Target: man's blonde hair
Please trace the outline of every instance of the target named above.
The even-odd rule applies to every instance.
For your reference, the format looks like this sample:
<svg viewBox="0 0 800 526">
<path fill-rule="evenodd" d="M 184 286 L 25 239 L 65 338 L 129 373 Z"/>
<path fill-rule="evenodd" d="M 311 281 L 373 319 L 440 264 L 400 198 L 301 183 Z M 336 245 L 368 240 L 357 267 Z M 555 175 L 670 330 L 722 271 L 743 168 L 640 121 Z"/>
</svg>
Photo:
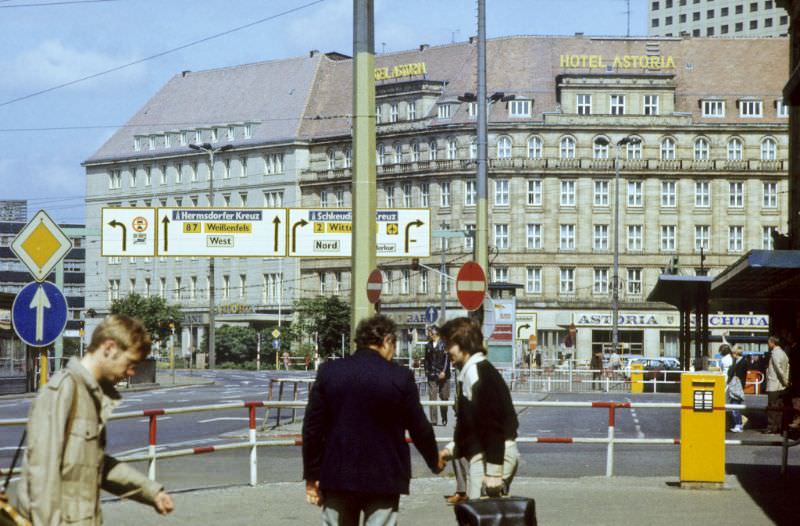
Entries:
<svg viewBox="0 0 800 526">
<path fill-rule="evenodd" d="M 134 352 L 139 355 L 139 359 L 143 359 L 151 352 L 151 337 L 140 320 L 124 315 L 117 314 L 106 317 L 95 329 L 92 334 L 91 341 L 86 351 L 91 353 L 98 349 L 106 340 L 113 340 L 121 350 Z"/>
</svg>

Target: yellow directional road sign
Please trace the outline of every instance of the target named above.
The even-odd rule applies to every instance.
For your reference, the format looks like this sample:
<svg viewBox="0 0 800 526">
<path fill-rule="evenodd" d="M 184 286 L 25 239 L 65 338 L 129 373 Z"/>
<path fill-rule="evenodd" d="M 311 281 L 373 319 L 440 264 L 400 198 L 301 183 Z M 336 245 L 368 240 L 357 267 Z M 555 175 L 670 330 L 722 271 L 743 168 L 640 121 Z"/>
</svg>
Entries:
<svg viewBox="0 0 800 526">
<path fill-rule="evenodd" d="M 11 244 L 11 248 L 14 253 L 27 267 L 36 281 L 44 281 L 53 269 L 73 247 L 69 238 L 48 215 L 41 209 L 20 232 Z"/>
</svg>

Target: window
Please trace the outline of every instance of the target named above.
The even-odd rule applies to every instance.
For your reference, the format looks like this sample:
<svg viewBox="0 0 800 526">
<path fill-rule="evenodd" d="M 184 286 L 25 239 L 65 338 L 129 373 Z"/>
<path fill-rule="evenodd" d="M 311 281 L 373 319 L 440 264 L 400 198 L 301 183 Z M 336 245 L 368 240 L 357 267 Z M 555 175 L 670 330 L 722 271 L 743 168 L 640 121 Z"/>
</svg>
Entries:
<svg viewBox="0 0 800 526">
<path fill-rule="evenodd" d="M 702 100 L 702 116 L 705 117 L 717 118 L 721 118 L 725 116 L 725 101 L 721 100 Z"/>
<path fill-rule="evenodd" d="M 141 137 L 136 136 L 135 138 L 134 136 L 134 150 L 137 151 L 141 151 Z"/>
<path fill-rule="evenodd" d="M 476 180 L 469 180 L 465 182 L 465 206 L 476 206 Z"/>
<path fill-rule="evenodd" d="M 132 294 L 136 292 L 136 279 L 134 278 L 130 278 L 129 281 L 129 285 L 128 294 Z"/>
<path fill-rule="evenodd" d="M 576 180 L 562 180 L 560 184 L 561 189 L 560 192 L 560 206 L 575 206 L 576 202 Z"/>
<path fill-rule="evenodd" d="M 506 136 L 502 136 L 497 139 L 497 159 L 506 159 L 511 158 L 512 154 L 512 142 L 510 137 Z"/>
<path fill-rule="evenodd" d="M 416 119 L 416 102 L 414 101 L 409 101 L 407 104 L 407 120 L 411 121 Z"/>
<path fill-rule="evenodd" d="M 401 272 L 400 290 L 400 294 L 407 295 L 410 291 L 410 271 L 407 269 L 402 269 Z"/>
<path fill-rule="evenodd" d="M 159 279 L 159 297 L 163 299 L 166 299 L 166 278 L 162 277 L 160 278 Z"/>
<path fill-rule="evenodd" d="M 684 23 L 686 23 L 687 17 L 688 16 L 684 13 L 685 14 L 679 14 L 679 22 L 683 24 Z"/>
<path fill-rule="evenodd" d="M 728 252 L 741 252 L 743 249 L 743 226 L 739 225 L 735 225 L 733 226 L 729 226 L 728 239 Z"/>
<path fill-rule="evenodd" d="M 706 208 L 710 207 L 710 197 L 711 190 L 709 181 L 695 181 L 695 206 L 701 208 Z"/>
<path fill-rule="evenodd" d="M 608 251 L 608 225 L 604 224 L 596 224 L 593 228 L 593 251 Z"/>
<path fill-rule="evenodd" d="M 625 115 L 625 95 L 610 95 L 610 107 L 612 115 Z"/>
<path fill-rule="evenodd" d="M 508 179 L 495 179 L 495 195 L 494 204 L 498 206 L 509 206 L 509 187 L 510 183 Z"/>
<path fill-rule="evenodd" d="M 526 293 L 533 294 L 540 294 L 542 290 L 541 273 L 541 268 L 537 267 L 526 267 Z"/>
<path fill-rule="evenodd" d="M 760 100 L 739 100 L 740 117 L 745 118 L 758 118 L 762 117 L 763 102 Z"/>
<path fill-rule="evenodd" d="M 478 153 L 478 147 L 477 138 L 473 138 L 471 142 L 470 143 L 470 159 L 473 160 L 477 159 Z"/>
<path fill-rule="evenodd" d="M 541 206 L 542 202 L 542 183 L 541 179 L 529 179 L 527 182 L 527 204 L 530 206 Z"/>
<path fill-rule="evenodd" d="M 327 170 L 331 170 L 335 169 L 336 165 L 335 160 L 335 153 L 333 149 L 328 149 L 326 153 L 327 161 Z"/>
<path fill-rule="evenodd" d="M 171 148 L 171 139 L 172 137 L 170 133 L 165 133 L 164 136 L 164 147 L 167 148 Z"/>
<path fill-rule="evenodd" d="M 643 106 L 645 115 L 651 115 L 651 116 L 659 114 L 659 95 L 644 95 L 644 102 Z"/>
<path fill-rule="evenodd" d="M 386 158 L 385 146 L 382 144 L 378 144 L 376 151 L 376 163 L 378 166 L 382 166 L 385 164 Z"/>
<path fill-rule="evenodd" d="M 156 147 L 156 136 L 152 135 L 148 137 L 148 149 L 153 151 Z"/>
<path fill-rule="evenodd" d="M 270 175 L 283 173 L 283 153 L 276 153 L 274 154 L 268 154 L 264 156 L 265 175 Z"/>
<path fill-rule="evenodd" d="M 667 137 L 662 140 L 660 150 L 660 156 L 661 160 L 675 160 L 676 156 L 676 150 L 675 141 L 672 137 Z"/>
<path fill-rule="evenodd" d="M 449 139 L 447 147 L 447 160 L 453 160 L 457 159 L 457 143 L 455 139 Z"/>
<path fill-rule="evenodd" d="M 609 154 L 609 142 L 607 139 L 598 137 L 593 144 L 593 159 L 607 159 Z"/>
<path fill-rule="evenodd" d="M 673 23 L 673 18 L 672 16 L 668 16 L 666 17 L 664 22 L 666 26 L 672 25 Z"/>
<path fill-rule="evenodd" d="M 223 199 L 223 206 L 226 207 L 230 207 L 231 199 L 231 194 L 227 193 L 222 195 Z"/>
<path fill-rule="evenodd" d="M 700 137 L 696 139 L 694 143 L 694 161 L 706 161 L 710 159 L 710 154 L 709 141 L 705 138 Z"/>
<path fill-rule="evenodd" d="M 789 116 L 789 108 L 782 99 L 781 100 L 776 101 L 776 109 L 777 117 L 785 118 Z"/>
<path fill-rule="evenodd" d="M 559 274 L 559 290 L 560 294 L 574 294 L 575 290 L 574 283 L 575 268 L 561 268 Z"/>
<path fill-rule="evenodd" d="M 776 160 L 777 155 L 776 154 L 777 150 L 776 141 L 771 138 L 767 138 L 762 141 L 761 145 L 760 156 L 762 161 L 772 161 Z"/>
<path fill-rule="evenodd" d="M 777 182 L 767 182 L 763 184 L 763 208 L 777 208 L 778 204 L 778 193 Z"/>
<path fill-rule="evenodd" d="M 146 167 L 144 171 L 145 175 L 144 180 L 144 186 L 151 186 L 152 182 L 152 170 L 150 167 Z"/>
<path fill-rule="evenodd" d="M 451 104 L 440 104 L 438 107 L 438 119 L 451 119 Z"/>
<path fill-rule="evenodd" d="M 340 208 L 344 207 L 344 191 L 342 190 L 337 190 L 335 193 L 335 201 L 336 207 Z"/>
<path fill-rule="evenodd" d="M 730 182 L 729 185 L 729 207 L 734 208 L 743 208 L 744 204 L 744 182 Z"/>
<path fill-rule="evenodd" d="M 394 123 L 398 122 L 398 104 L 393 102 L 390 106 L 390 123 Z"/>
<path fill-rule="evenodd" d="M 733 138 L 728 141 L 727 150 L 727 159 L 730 161 L 738 161 L 742 160 L 742 143 L 741 139 L 737 138 Z"/>
<path fill-rule="evenodd" d="M 710 225 L 695 225 L 695 250 L 699 252 L 702 249 L 708 251 L 710 247 Z"/>
<path fill-rule="evenodd" d="M 429 183 L 421 183 L 420 188 L 420 205 L 424 208 L 430 207 L 430 201 L 429 197 L 430 193 L 430 188 Z"/>
<path fill-rule="evenodd" d="M 493 282 L 509 282 L 509 271 L 508 267 L 502 267 L 492 267 Z"/>
<path fill-rule="evenodd" d="M 473 250 L 474 244 L 474 238 L 476 229 L 476 225 L 473 223 L 465 223 L 465 230 L 467 234 L 464 239 L 465 241 L 465 250 Z"/>
<path fill-rule="evenodd" d="M 749 28 L 752 30 L 756 30 L 758 27 L 758 21 L 756 20 L 751 20 L 749 23 Z"/>
<path fill-rule="evenodd" d="M 282 302 L 281 294 L 282 290 L 282 273 L 269 273 L 262 275 L 262 298 L 264 303 L 273 304 Z"/>
<path fill-rule="evenodd" d="M 735 25 L 735 32 L 742 32 L 743 30 L 743 23 L 741 22 L 737 22 Z"/>
<path fill-rule="evenodd" d="M 728 34 L 729 32 L 729 26 L 726 24 L 724 24 L 720 26 L 720 33 L 723 34 Z"/>
<path fill-rule="evenodd" d="M 399 143 L 395 143 L 392 147 L 393 148 L 394 158 L 394 164 L 401 164 L 402 162 L 402 148 L 400 144 Z"/>
<path fill-rule="evenodd" d="M 433 161 L 437 160 L 438 156 L 438 146 L 436 141 L 434 140 L 429 142 L 428 155 L 429 153 L 429 160 Z"/>
<path fill-rule="evenodd" d="M 559 246 L 560 250 L 575 250 L 575 224 L 561 224 L 559 229 L 560 233 L 559 242 Z"/>
<path fill-rule="evenodd" d="M 627 270 L 627 293 L 631 295 L 637 295 L 641 294 L 642 290 L 642 268 L 632 268 Z"/>
<path fill-rule="evenodd" d="M 382 122 L 382 113 L 381 106 L 377 104 L 376 109 L 376 124 L 381 124 Z"/>
<path fill-rule="evenodd" d="M 780 17 L 780 25 L 787 25 L 788 23 L 788 16 L 784 15 Z"/>
<path fill-rule="evenodd" d="M 560 142 L 560 159 L 571 159 L 575 158 L 575 142 L 574 138 L 568 136 L 562 138 Z"/>
<path fill-rule="evenodd" d="M 509 249 L 509 224 L 495 224 L 494 244 L 497 249 Z"/>
<path fill-rule="evenodd" d="M 764 21 L 764 26 L 765 28 L 769 28 L 773 26 L 773 19 L 771 18 L 766 18 Z"/>
<path fill-rule="evenodd" d="M 577 113 L 580 115 L 591 115 L 591 106 L 592 96 L 589 94 L 578 94 L 576 102 Z"/>
<path fill-rule="evenodd" d="M 136 170 L 135 168 L 131 168 L 129 172 L 129 187 L 134 189 L 137 185 L 137 175 Z"/>
<path fill-rule="evenodd" d="M 418 142 L 413 142 L 411 145 L 412 162 L 419 162 L 420 160 L 420 146 Z"/>
<path fill-rule="evenodd" d="M 248 123 L 244 125 L 243 129 L 243 133 L 244 139 L 248 139 L 252 138 L 252 124 Z"/>
<path fill-rule="evenodd" d="M 629 143 L 626 146 L 626 160 L 641 160 L 642 156 L 642 144 L 640 140 L 639 142 Z"/>
<path fill-rule="evenodd" d="M 713 19 L 715 15 L 715 11 L 713 9 L 709 9 L 708 11 L 707 9 L 706 18 L 709 19 Z"/>
<path fill-rule="evenodd" d="M 627 185 L 627 205 L 630 207 L 643 207 L 643 181 L 629 181 Z"/>
<path fill-rule="evenodd" d="M 509 101 L 509 118 L 522 118 L 531 116 L 531 101 L 522 99 L 517 99 Z"/>
<path fill-rule="evenodd" d="M 450 207 L 450 182 L 442 182 L 440 186 L 440 207 Z"/>
<path fill-rule="evenodd" d="M 777 231 L 776 227 L 770 226 L 762 226 L 762 249 L 767 250 L 773 250 L 773 232 Z"/>
<path fill-rule="evenodd" d="M 118 279 L 112 279 L 108 281 L 108 301 L 110 302 L 114 300 L 118 300 L 119 296 L 120 280 Z"/>
<path fill-rule="evenodd" d="M 652 10 L 655 11 L 659 9 L 659 2 L 657 1 L 653 1 L 652 4 Z"/>
<path fill-rule="evenodd" d="M 394 208 L 395 202 L 394 197 L 395 187 L 392 185 L 390 185 L 385 188 L 386 208 Z"/>
<path fill-rule="evenodd" d="M 651 20 L 651 26 L 654 27 L 658 27 L 659 25 L 659 19 L 657 18 L 655 18 Z"/>
<path fill-rule="evenodd" d="M 661 225 L 661 251 L 670 252 L 675 251 L 676 247 L 676 225 Z"/>
<path fill-rule="evenodd" d="M 112 170 L 108 176 L 108 189 L 117 189 L 121 188 L 121 172 L 118 170 Z M 131 186 L 135 186 L 135 176 L 131 185 Z"/>
<path fill-rule="evenodd" d="M 608 285 L 609 283 L 609 273 L 608 268 L 594 268 L 593 290 L 593 294 L 600 295 L 604 295 L 608 293 L 609 289 Z"/>
<path fill-rule="evenodd" d="M 535 223 L 528 223 L 526 231 L 527 232 L 526 241 L 527 241 L 526 245 L 528 249 L 537 250 L 542 249 L 542 228 L 541 224 Z"/>
<path fill-rule="evenodd" d="M 402 188 L 403 208 L 410 208 L 412 205 L 412 192 L 410 183 L 403 183 Z M 337 206 L 343 207 L 343 194 L 342 197 L 342 203 L 339 205 L 338 198 L 339 193 L 344 193 L 340 190 L 337 194 Z"/>
<path fill-rule="evenodd" d="M 596 206 L 609 206 L 609 181 L 605 180 L 595 180 L 594 183 L 594 195 L 593 204 Z"/>
<path fill-rule="evenodd" d="M 528 139 L 528 150 L 527 148 L 528 155 L 528 159 L 540 159 L 542 156 L 542 140 L 539 136 L 535 136 Z"/>
<path fill-rule="evenodd" d="M 695 21 L 699 21 L 701 13 L 698 11 L 692 13 L 692 20 Z"/>
<path fill-rule="evenodd" d="M 478 106 L 477 102 L 468 102 L 467 105 L 467 114 L 470 119 L 473 119 L 477 117 L 478 107 Z"/>
<path fill-rule="evenodd" d="M 429 285 L 428 272 L 426 269 L 422 269 L 419 273 L 419 288 L 418 290 L 419 294 L 428 294 L 429 289 Z"/>
<path fill-rule="evenodd" d="M 627 225 L 627 247 L 628 251 L 641 251 L 643 246 L 643 234 L 642 236 L 643 229 L 643 225 Z"/>
<path fill-rule="evenodd" d="M 283 205 L 283 191 L 272 191 L 270 192 L 266 191 L 263 192 L 264 198 L 264 206 L 271 208 L 281 208 Z"/>
<path fill-rule="evenodd" d="M 344 151 L 344 168 L 351 168 L 352 164 L 352 149 L 348 146 Z"/>
<path fill-rule="evenodd" d="M 327 208 L 329 205 L 329 192 L 324 190 L 319 191 L 320 201 L 320 207 Z"/>
<path fill-rule="evenodd" d="M 727 7 L 722 7 L 720 11 L 720 15 L 721 17 L 725 17 L 729 15 L 729 8 Z"/>
<path fill-rule="evenodd" d="M 213 127 L 210 131 L 211 135 L 211 142 L 215 143 L 218 142 L 219 135 L 218 133 L 218 129 Z"/>
</svg>

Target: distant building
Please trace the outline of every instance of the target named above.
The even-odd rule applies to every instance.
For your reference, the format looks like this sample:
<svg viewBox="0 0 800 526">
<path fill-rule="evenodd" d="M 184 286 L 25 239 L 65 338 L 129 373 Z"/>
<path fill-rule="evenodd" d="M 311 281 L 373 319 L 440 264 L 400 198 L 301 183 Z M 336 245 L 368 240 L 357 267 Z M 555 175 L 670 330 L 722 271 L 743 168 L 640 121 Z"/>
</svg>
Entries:
<svg viewBox="0 0 800 526">
<path fill-rule="evenodd" d="M 650 0 L 648 8 L 648 35 L 653 36 L 679 37 L 683 33 L 695 37 L 762 37 L 787 36 L 789 26 L 789 16 L 785 9 L 772 0 L 675 0 Z"/>
<path fill-rule="evenodd" d="M 27 200 L 0 200 L 0 221 L 8 221 L 27 222 Z"/>
</svg>

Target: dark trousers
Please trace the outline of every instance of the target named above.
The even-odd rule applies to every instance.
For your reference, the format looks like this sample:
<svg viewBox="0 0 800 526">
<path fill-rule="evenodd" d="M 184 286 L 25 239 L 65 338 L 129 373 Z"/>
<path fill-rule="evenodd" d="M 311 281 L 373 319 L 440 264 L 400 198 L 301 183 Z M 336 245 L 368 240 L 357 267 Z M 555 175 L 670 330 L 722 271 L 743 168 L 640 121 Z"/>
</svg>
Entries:
<svg viewBox="0 0 800 526">
<path fill-rule="evenodd" d="M 767 392 L 768 401 L 767 412 L 767 430 L 776 433 L 781 433 L 783 428 L 782 422 L 783 420 L 783 405 L 784 391 L 774 391 L 770 392 Z"/>
<path fill-rule="evenodd" d="M 445 401 L 449 400 L 450 384 L 449 379 L 443 380 L 428 380 L 428 388 L 429 400 L 433 401 L 440 400 Z M 429 408 L 430 418 L 431 422 L 435 425 L 438 423 L 437 412 L 437 407 L 432 406 Z M 440 409 L 441 416 L 443 423 L 446 423 L 448 407 L 446 406 L 441 406 Z"/>
</svg>

